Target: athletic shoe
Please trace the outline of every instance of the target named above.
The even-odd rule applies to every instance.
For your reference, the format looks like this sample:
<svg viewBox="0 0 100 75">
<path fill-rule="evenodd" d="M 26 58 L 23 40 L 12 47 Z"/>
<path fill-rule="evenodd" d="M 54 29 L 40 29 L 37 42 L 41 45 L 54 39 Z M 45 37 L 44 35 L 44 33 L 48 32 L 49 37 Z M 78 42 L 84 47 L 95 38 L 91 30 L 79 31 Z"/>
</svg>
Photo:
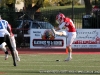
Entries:
<svg viewBox="0 0 100 75">
<path fill-rule="evenodd" d="M 69 57 L 65 60 L 63 61 L 69 61 L 73 58 L 71 57 Z"/>
<path fill-rule="evenodd" d="M 8 54 L 5 54 L 5 60 L 9 59 L 8 58 Z"/>
</svg>

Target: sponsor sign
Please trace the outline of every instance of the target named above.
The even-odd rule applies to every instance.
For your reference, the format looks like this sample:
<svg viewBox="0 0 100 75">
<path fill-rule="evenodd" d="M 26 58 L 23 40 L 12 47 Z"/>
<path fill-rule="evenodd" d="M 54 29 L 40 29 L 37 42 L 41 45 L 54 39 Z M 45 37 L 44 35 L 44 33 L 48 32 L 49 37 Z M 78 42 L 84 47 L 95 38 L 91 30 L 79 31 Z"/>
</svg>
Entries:
<svg viewBox="0 0 100 75">
<path fill-rule="evenodd" d="M 66 37 L 62 36 L 57 36 L 55 37 L 53 33 L 50 29 L 31 29 L 31 33 L 30 36 L 31 34 L 30 39 L 30 48 L 32 49 L 35 48 L 37 49 L 41 48 L 39 49 L 43 48 L 45 49 L 48 48 L 52 48 L 50 49 L 55 48 L 66 48 Z"/>
<path fill-rule="evenodd" d="M 75 40 L 72 45 L 72 48 L 100 48 L 100 29 L 77 29 L 77 36 Z"/>
<path fill-rule="evenodd" d="M 44 48 L 44 49 L 51 48 L 49 49 L 55 48 L 59 49 L 59 48 L 63 49 L 61 48 L 66 48 L 66 37 L 62 36 L 57 36 L 55 37 L 52 31 L 48 29 L 31 29 L 30 40 L 30 48 L 32 49 L 36 48 L 34 49 L 38 49 L 41 48 L 39 49 Z M 72 45 L 72 48 L 100 48 L 100 29 L 77 29 L 77 36 Z"/>
</svg>

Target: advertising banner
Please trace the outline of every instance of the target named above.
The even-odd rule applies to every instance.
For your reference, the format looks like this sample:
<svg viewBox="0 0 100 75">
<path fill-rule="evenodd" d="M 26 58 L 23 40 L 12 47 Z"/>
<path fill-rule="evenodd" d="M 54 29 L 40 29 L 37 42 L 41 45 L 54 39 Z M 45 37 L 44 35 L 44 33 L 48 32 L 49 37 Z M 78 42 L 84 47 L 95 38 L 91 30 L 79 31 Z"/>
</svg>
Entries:
<svg viewBox="0 0 100 75">
<path fill-rule="evenodd" d="M 36 48 L 34 49 L 38 49 L 45 48 L 43 49 L 51 48 L 49 49 L 55 48 L 59 49 L 59 48 L 63 49 L 61 48 L 66 48 L 66 37 L 62 36 L 54 36 L 54 35 L 51 30 L 47 29 L 31 29 L 30 40 L 30 48 L 32 49 Z M 77 36 L 72 45 L 72 48 L 77 48 L 75 49 L 80 48 L 100 48 L 100 29 L 77 29 Z"/>
<path fill-rule="evenodd" d="M 51 48 L 49 49 L 56 48 L 66 48 L 66 37 L 62 36 L 57 36 L 55 37 L 53 33 L 50 29 L 31 29 L 30 40 L 30 49 L 35 49 L 33 48 L 38 49 L 45 48 L 43 49 Z"/>
<path fill-rule="evenodd" d="M 100 48 L 100 29 L 77 29 L 77 36 L 74 42 L 73 43 L 72 48 Z"/>
</svg>

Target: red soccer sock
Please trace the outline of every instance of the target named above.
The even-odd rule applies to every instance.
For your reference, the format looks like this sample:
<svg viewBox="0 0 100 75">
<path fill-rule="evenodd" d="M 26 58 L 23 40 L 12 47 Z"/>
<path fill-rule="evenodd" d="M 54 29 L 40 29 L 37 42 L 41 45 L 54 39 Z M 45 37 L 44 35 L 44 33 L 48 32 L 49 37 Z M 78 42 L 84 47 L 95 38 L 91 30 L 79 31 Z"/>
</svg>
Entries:
<svg viewBox="0 0 100 75">
<path fill-rule="evenodd" d="M 66 54 L 68 54 L 68 49 L 66 47 Z"/>
</svg>

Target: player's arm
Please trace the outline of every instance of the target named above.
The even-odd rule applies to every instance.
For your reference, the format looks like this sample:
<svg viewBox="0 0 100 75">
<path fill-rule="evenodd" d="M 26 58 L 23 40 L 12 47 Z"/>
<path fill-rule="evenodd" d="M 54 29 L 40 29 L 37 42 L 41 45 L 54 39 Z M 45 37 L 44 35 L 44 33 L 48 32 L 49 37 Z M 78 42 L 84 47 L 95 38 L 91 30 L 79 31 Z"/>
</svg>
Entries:
<svg viewBox="0 0 100 75">
<path fill-rule="evenodd" d="M 63 29 L 65 27 L 65 23 L 63 21 L 63 23 L 54 29 L 57 31 Z"/>
<path fill-rule="evenodd" d="M 57 31 L 61 29 L 59 27 L 55 27 L 56 32 Z"/>
<path fill-rule="evenodd" d="M 64 29 L 65 27 L 65 22 L 63 22 L 60 26 L 59 24 L 59 29 Z"/>
<path fill-rule="evenodd" d="M 64 22 L 55 29 L 57 30 L 65 29 L 65 22 Z M 57 35 L 63 36 L 64 34 L 64 32 L 62 31 L 57 33 L 59 34 Z"/>
<path fill-rule="evenodd" d="M 7 29 L 12 37 L 12 35 L 13 35 L 11 26 L 12 25 L 8 24 Z"/>
<path fill-rule="evenodd" d="M 65 33 L 64 31 L 57 31 L 62 29 L 65 28 L 65 22 L 63 22 L 63 23 L 54 29 L 51 30 L 57 35 L 58 35 L 62 36 L 66 34 Z"/>
<path fill-rule="evenodd" d="M 7 30 L 10 34 L 11 32 L 10 28 L 7 22 Z"/>
</svg>

